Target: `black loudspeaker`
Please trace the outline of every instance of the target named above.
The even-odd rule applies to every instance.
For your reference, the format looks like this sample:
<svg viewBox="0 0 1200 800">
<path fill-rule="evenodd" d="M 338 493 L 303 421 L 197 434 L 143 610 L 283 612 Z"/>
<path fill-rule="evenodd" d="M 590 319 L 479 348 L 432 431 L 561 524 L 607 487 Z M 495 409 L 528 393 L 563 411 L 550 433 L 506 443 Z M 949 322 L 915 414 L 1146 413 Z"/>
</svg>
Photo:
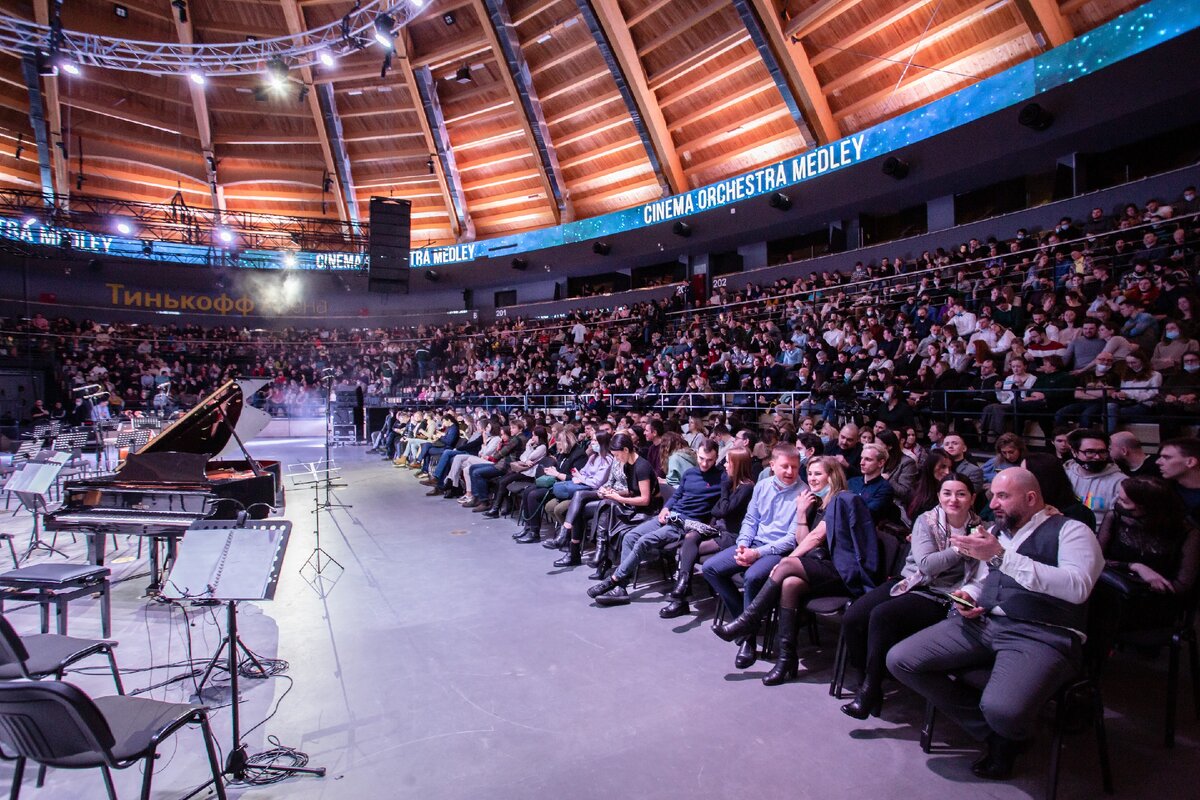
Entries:
<svg viewBox="0 0 1200 800">
<path fill-rule="evenodd" d="M 463 290 L 464 309 L 468 310 L 472 309 L 474 302 L 473 290 L 468 288 Z"/>
<path fill-rule="evenodd" d="M 369 257 L 368 288 L 370 292 L 397 293 L 407 294 L 409 290 L 411 236 L 411 202 L 404 199 L 372 197 L 369 206 Z"/>
</svg>

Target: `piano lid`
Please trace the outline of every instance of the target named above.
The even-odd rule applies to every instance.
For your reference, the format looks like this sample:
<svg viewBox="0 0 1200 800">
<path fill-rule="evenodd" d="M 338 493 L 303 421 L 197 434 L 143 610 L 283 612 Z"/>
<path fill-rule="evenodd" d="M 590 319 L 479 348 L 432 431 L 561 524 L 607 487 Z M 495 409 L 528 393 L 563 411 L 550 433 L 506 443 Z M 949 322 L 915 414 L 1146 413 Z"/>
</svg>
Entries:
<svg viewBox="0 0 1200 800">
<path fill-rule="evenodd" d="M 137 456 L 148 453 L 171 452 L 204 454 L 210 458 L 221 452 L 230 440 L 243 408 L 243 393 L 237 381 L 231 380 L 214 391 L 183 416 L 170 425 L 138 451 Z"/>
</svg>

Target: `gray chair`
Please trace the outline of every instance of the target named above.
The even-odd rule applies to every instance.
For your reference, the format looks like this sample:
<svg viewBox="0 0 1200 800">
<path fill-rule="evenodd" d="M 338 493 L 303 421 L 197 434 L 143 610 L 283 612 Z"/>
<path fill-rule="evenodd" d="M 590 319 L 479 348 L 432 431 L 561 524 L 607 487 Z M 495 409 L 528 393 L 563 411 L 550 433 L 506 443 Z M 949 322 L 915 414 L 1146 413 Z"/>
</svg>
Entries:
<svg viewBox="0 0 1200 800">
<path fill-rule="evenodd" d="M 144 763 L 141 799 L 149 800 L 154 763 L 160 742 L 189 723 L 199 724 L 203 736 L 217 797 L 226 800 L 225 788 L 205 707 L 122 696 L 91 698 L 75 686 L 58 681 L 0 683 L 0 747 L 4 757 L 16 761 L 9 800 L 18 800 L 26 763 L 31 761 L 43 766 L 71 769 L 101 769 L 108 800 L 118 800 L 110 771 Z"/>
<path fill-rule="evenodd" d="M 74 663 L 102 652 L 108 659 L 118 694 L 124 695 L 124 691 L 114 654 L 115 642 L 103 640 L 83 639 L 54 634 L 44 634 L 21 637 L 4 616 L 0 618 L 0 680 L 37 680 L 52 676 L 60 681 L 66 669 Z"/>
</svg>

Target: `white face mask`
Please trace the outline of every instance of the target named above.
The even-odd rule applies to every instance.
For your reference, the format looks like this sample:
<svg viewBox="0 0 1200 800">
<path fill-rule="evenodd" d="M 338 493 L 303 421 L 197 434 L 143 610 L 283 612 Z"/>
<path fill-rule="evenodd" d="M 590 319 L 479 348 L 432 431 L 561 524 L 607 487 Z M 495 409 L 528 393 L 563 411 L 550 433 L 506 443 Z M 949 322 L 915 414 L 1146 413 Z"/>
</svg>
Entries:
<svg viewBox="0 0 1200 800">
<path fill-rule="evenodd" d="M 1109 366 L 1104 364 L 1096 364 L 1094 370 L 1096 375 L 1100 375 L 1105 373 L 1109 370 Z"/>
</svg>

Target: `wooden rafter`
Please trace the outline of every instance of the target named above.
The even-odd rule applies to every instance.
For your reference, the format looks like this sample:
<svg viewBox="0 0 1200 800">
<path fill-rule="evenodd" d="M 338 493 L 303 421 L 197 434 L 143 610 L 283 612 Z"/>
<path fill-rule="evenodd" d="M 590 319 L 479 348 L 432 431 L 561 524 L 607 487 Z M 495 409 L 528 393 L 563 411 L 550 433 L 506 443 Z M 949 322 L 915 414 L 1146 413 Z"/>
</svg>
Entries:
<svg viewBox="0 0 1200 800">
<path fill-rule="evenodd" d="M 671 192 L 678 193 L 688 189 L 687 180 L 676 147 L 655 96 L 648 84 L 646 74 L 617 0 L 592 0 L 592 6 L 629 88 L 640 116 L 644 122 L 657 161 L 660 165 Z"/>
<path fill-rule="evenodd" d="M 1075 36 L 1070 21 L 1064 16 L 1056 0 L 1014 0 L 1014 4 L 1031 34 L 1043 36 L 1044 50 L 1062 45 Z"/>
<path fill-rule="evenodd" d="M 45 104 L 45 114 L 50 140 L 50 154 L 52 167 L 54 191 L 64 206 L 69 202 L 69 191 L 70 187 L 67 160 L 63 154 L 67 144 L 65 138 L 67 133 L 63 130 L 59 88 L 57 78 L 53 76 L 46 76 L 43 81 Z M 49 0 L 34 0 L 35 20 L 42 25 L 49 25 L 50 19 Z"/>
<path fill-rule="evenodd" d="M 728 0 L 710 0 L 706 4 L 696 9 L 676 25 L 672 25 L 666 30 L 636 49 L 637 54 L 641 59 L 678 36 L 680 32 L 688 30 L 707 18 L 730 8 Z"/>
<path fill-rule="evenodd" d="M 211 196 L 212 208 L 224 211 L 226 207 L 226 200 L 223 188 L 219 181 L 217 168 L 218 162 L 214 146 L 211 118 L 203 86 L 198 85 L 186 77 L 182 77 L 188 88 L 204 165 Z M 181 20 L 181 15 L 171 15 L 176 31 L 180 44 L 189 45 L 196 43 L 190 17 Z"/>
<path fill-rule="evenodd" d="M 877 18 L 867 25 L 857 28 L 850 34 L 825 47 L 811 57 L 810 62 L 814 68 L 865 40 L 886 30 L 922 8 L 934 2 L 934 0 L 909 0 L 897 8 Z"/>
<path fill-rule="evenodd" d="M 337 110 L 332 92 L 325 95 L 324 102 L 329 108 L 323 110 L 321 92 L 329 92 L 328 87 L 322 85 L 307 93 L 308 108 L 316 130 L 326 174 L 331 182 L 339 218 L 343 222 L 358 224 L 357 203 L 352 201 L 355 196 L 350 163 L 340 133 L 340 122 L 336 122 Z M 296 36 L 307 30 L 304 14 L 297 0 L 280 0 L 289 33 Z M 313 87 L 313 69 L 307 65 L 299 69 L 300 79 L 305 86 Z M 335 119 L 327 126 L 326 110 Z"/>
<path fill-rule="evenodd" d="M 785 35 L 802 38 L 831 21 L 838 16 L 851 10 L 860 4 L 863 0 L 821 0 L 787 21 Z"/>
</svg>

